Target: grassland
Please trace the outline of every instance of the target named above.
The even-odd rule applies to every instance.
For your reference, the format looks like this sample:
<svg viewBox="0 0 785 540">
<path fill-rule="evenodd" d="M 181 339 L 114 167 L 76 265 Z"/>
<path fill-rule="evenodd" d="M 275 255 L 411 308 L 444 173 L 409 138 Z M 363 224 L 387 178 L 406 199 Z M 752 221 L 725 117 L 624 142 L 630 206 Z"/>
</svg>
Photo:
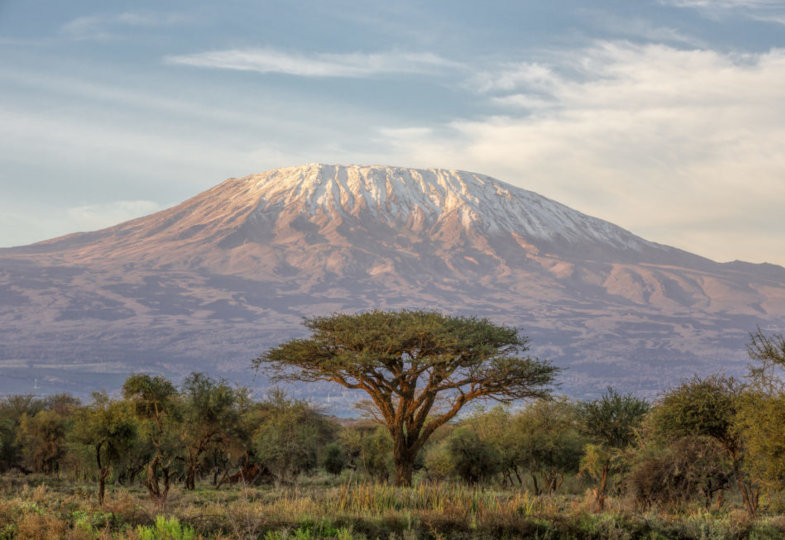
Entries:
<svg viewBox="0 0 785 540">
<path fill-rule="evenodd" d="M 638 511 L 624 498 L 611 498 L 606 513 L 592 513 L 592 497 L 586 493 L 533 496 L 528 491 L 497 488 L 475 488 L 456 483 L 417 483 L 413 488 L 397 488 L 381 484 L 332 481 L 326 477 L 313 477 L 290 487 L 253 487 L 233 486 L 217 490 L 201 486 L 193 492 L 175 488 L 164 508 L 155 507 L 141 488 L 110 487 L 105 505 L 98 507 L 93 485 L 73 483 L 42 476 L 9 475 L 0 476 L 0 540 L 9 539 L 199 539 L 259 538 L 264 540 L 327 538 L 345 539 L 486 538 L 581 538 L 612 539 L 641 538 L 750 539 L 785 538 L 785 516 L 767 514 L 753 521 L 731 502 L 719 510 L 707 511 L 696 507 L 671 513 L 660 510 Z"/>
</svg>

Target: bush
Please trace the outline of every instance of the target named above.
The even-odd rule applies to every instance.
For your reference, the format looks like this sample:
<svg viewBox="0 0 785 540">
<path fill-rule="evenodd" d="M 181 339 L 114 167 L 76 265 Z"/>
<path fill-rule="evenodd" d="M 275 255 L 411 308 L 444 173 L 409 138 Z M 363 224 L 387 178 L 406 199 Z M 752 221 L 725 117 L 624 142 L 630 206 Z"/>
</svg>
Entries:
<svg viewBox="0 0 785 540">
<path fill-rule="evenodd" d="M 324 451 L 323 464 L 324 467 L 327 472 L 336 476 L 340 474 L 346 465 L 346 459 L 342 447 L 336 443 L 331 443 L 325 447 Z"/>
<path fill-rule="evenodd" d="M 155 526 L 139 526 L 137 529 L 139 540 L 194 540 L 196 536 L 194 529 L 189 526 L 182 526 L 176 517 L 165 518 L 162 514 L 156 517 Z"/>
<path fill-rule="evenodd" d="M 489 442 L 482 440 L 475 432 L 459 427 L 448 440 L 448 450 L 453 462 L 456 473 L 465 481 L 474 484 L 491 477 L 500 471 L 500 457 L 498 452 Z"/>
<path fill-rule="evenodd" d="M 715 494 L 720 493 L 727 487 L 733 471 L 727 455 L 719 443 L 709 437 L 686 436 L 679 439 L 664 448 L 651 448 L 645 451 L 629 473 L 627 480 L 628 486 L 638 504 L 644 507 L 648 507 L 654 504 L 664 507 L 680 507 L 694 500 L 701 500 L 708 509 Z"/>
</svg>

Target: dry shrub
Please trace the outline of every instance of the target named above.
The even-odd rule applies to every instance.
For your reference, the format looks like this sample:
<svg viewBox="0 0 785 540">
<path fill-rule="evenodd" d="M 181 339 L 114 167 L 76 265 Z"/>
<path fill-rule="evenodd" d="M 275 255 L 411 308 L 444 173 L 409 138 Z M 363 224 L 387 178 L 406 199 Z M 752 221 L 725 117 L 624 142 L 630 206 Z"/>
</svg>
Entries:
<svg viewBox="0 0 785 540">
<path fill-rule="evenodd" d="M 124 522 L 135 525 L 142 520 L 148 521 L 149 516 L 147 512 L 140 508 L 138 499 L 127 493 L 120 495 L 116 495 L 110 499 L 108 497 L 102 509 L 106 512 L 114 514 Z"/>
<path fill-rule="evenodd" d="M 629 473 L 627 480 L 628 487 L 639 506 L 647 509 L 653 505 L 664 508 L 679 509 L 696 500 L 703 502 L 707 508 L 716 494 L 721 493 L 728 485 L 732 470 L 725 453 L 720 445 L 714 440 L 707 437 L 686 436 L 672 442 L 667 447 L 643 454 Z"/>
<path fill-rule="evenodd" d="M 50 515 L 43 515 L 33 512 L 26 512 L 19 516 L 16 520 L 17 533 L 15 538 L 19 540 L 45 540 L 59 538 L 65 538 L 68 531 L 66 522 Z"/>
</svg>

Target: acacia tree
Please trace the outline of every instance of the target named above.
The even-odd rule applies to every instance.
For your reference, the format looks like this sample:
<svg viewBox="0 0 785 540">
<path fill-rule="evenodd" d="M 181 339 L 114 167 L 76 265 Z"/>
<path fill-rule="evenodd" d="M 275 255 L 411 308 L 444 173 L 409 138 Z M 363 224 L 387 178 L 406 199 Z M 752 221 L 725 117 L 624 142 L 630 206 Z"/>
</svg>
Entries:
<svg viewBox="0 0 785 540">
<path fill-rule="evenodd" d="M 594 401 L 579 403 L 577 413 L 583 430 L 595 443 L 586 445 L 586 451 L 581 466 L 582 470 L 597 481 L 597 486 L 594 491 L 596 511 L 601 513 L 604 509 L 610 473 L 619 467 L 624 450 L 628 449 L 635 441 L 636 431 L 649 409 L 649 403 L 632 395 L 622 395 L 609 387 L 602 396 Z"/>
<path fill-rule="evenodd" d="M 73 437 L 76 441 L 94 449 L 95 460 L 98 472 L 98 498 L 100 506 L 104 503 L 106 479 L 111 471 L 112 465 L 120 461 L 121 456 L 129 452 L 136 438 L 136 422 L 133 420 L 128 401 L 111 401 L 105 393 L 93 393 L 93 403 L 89 406 L 76 412 Z"/>
<path fill-rule="evenodd" d="M 683 383 L 665 394 L 654 410 L 652 421 L 656 432 L 672 440 L 685 436 L 699 436 L 710 437 L 718 442 L 731 460 L 733 472 L 746 509 L 751 518 L 756 516 L 760 489 L 756 482 L 746 474 L 744 464 L 747 453 L 744 442 L 735 425 L 740 408 L 745 399 L 745 389 L 736 379 L 720 375 L 714 375 L 702 379 L 697 377 Z"/>
<path fill-rule="evenodd" d="M 58 471 L 62 460 L 66 453 L 67 418 L 51 409 L 45 409 L 38 412 L 32 417 L 25 415 L 21 417 L 16 439 L 20 446 L 22 461 L 26 467 L 36 472 L 53 473 Z"/>
<path fill-rule="evenodd" d="M 183 383 L 181 394 L 183 405 L 183 428 L 181 434 L 181 440 L 184 451 L 185 471 L 185 487 L 189 490 L 195 490 L 196 475 L 205 454 L 214 446 L 224 447 L 229 445 L 230 434 L 239 420 L 239 414 L 236 408 L 236 393 L 229 385 L 222 381 L 216 382 L 205 374 L 194 372 Z"/>
<path fill-rule="evenodd" d="M 515 415 L 511 420 L 507 437 L 513 443 L 513 454 L 515 459 L 516 475 L 518 464 L 529 471 L 535 494 L 539 495 L 543 490 L 553 493 L 562 485 L 565 472 L 577 472 L 586 441 L 579 429 L 575 404 L 563 399 L 538 402 Z M 538 474 L 542 482 L 538 483 Z"/>
<path fill-rule="evenodd" d="M 19 437 L 19 429 L 23 416 L 32 417 L 45 408 L 45 403 L 40 399 L 32 395 L 11 395 L 0 400 L 0 473 L 15 467 L 23 471 L 30 472 L 23 464 L 23 449 Z"/>
<path fill-rule="evenodd" d="M 174 430 L 172 424 L 177 415 L 176 390 L 172 383 L 163 377 L 144 374 L 135 374 L 127 378 L 123 386 L 123 396 L 132 402 L 137 416 L 141 420 L 146 436 L 153 448 L 153 452 L 147 467 L 145 485 L 152 500 L 160 506 L 165 504 L 169 491 L 174 456 L 173 447 Z"/>
<path fill-rule="evenodd" d="M 745 470 L 754 477 L 759 478 L 770 490 L 781 491 L 785 480 L 785 403 L 785 382 L 782 376 L 782 371 L 785 366 L 785 338 L 781 333 L 769 336 L 758 329 L 751 337 L 748 349 L 750 357 L 754 362 L 750 367 L 750 385 L 739 401 L 739 405 L 735 420 L 735 430 L 744 442 L 745 456 Z"/>
<path fill-rule="evenodd" d="M 317 466 L 319 450 L 332 440 L 337 426 L 306 402 L 287 398 L 282 391 L 274 389 L 263 404 L 266 413 L 260 422 L 253 439 L 253 445 L 260 463 L 272 473 L 279 484 L 293 481 L 298 474 L 309 471 Z"/>
<path fill-rule="evenodd" d="M 481 398 L 489 398 L 504 402 L 525 398 L 546 397 L 557 369 L 547 362 L 520 355 L 528 350 L 528 339 L 519 337 L 516 329 L 496 325 L 485 319 L 451 316 L 429 311 L 402 310 L 398 311 L 375 311 L 353 315 L 342 314 L 306 319 L 304 325 L 313 332 L 310 338 L 292 340 L 266 351 L 254 361 L 255 367 L 269 367 L 277 380 L 304 381 L 333 381 L 347 388 L 362 390 L 370 396 L 374 417 L 387 428 L 393 440 L 393 456 L 396 472 L 396 486 L 411 486 L 415 458 L 433 432 L 455 416 L 466 403 Z"/>
</svg>

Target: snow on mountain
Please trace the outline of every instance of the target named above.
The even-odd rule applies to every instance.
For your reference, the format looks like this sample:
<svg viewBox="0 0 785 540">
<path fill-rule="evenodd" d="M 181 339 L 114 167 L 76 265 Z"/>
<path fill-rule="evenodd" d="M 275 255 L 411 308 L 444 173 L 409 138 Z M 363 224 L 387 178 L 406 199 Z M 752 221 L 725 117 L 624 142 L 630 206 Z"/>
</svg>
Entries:
<svg viewBox="0 0 785 540">
<path fill-rule="evenodd" d="M 323 215 L 335 218 L 359 217 L 364 214 L 390 226 L 410 229 L 415 232 L 436 231 L 454 219 L 466 231 L 474 229 L 486 234 L 513 233 L 533 239 L 549 241 L 564 240 L 574 243 L 587 242 L 601 242 L 624 248 L 638 250 L 648 243 L 607 222 L 589 217 L 529 191 L 512 186 L 486 176 L 463 171 L 432 169 L 421 170 L 386 167 L 348 167 L 313 164 L 303 167 L 277 170 L 243 179 L 243 184 L 253 186 L 261 202 L 255 212 L 263 212 L 276 205 L 301 208 L 311 216 Z"/>
<path fill-rule="evenodd" d="M 305 214 L 313 218 L 327 217 L 337 220 L 365 217 L 393 227 L 404 227 L 416 232 L 438 229 L 454 219 L 467 231 L 475 227 L 487 233 L 512 232 L 542 240 L 561 238 L 577 242 L 585 240 L 613 243 L 635 249 L 645 242 L 606 222 L 590 218 L 531 192 L 482 176 L 461 171 L 403 169 L 387 167 L 341 167 L 317 164 L 301 167 L 278 169 L 240 179 L 232 179 L 178 206 L 155 215 L 155 219 L 143 218 L 105 231 L 114 234 L 136 233 L 135 237 L 148 237 L 159 232 L 178 233 L 173 238 L 184 239 L 203 226 L 212 231 L 218 225 L 225 230 L 237 224 L 238 219 L 258 220 L 262 215 L 286 209 L 290 215 Z"/>
<path fill-rule="evenodd" d="M 110 386 L 132 371 L 145 368 L 179 376 L 197 368 L 243 380 L 249 375 L 249 361 L 265 347 L 302 332 L 301 316 L 375 308 L 418 307 L 485 316 L 523 328 L 541 354 L 566 367 L 564 389 L 576 395 L 590 395 L 611 384 L 650 395 L 682 376 L 722 367 L 737 372 L 742 369 L 746 334 L 757 326 L 780 328 L 785 320 L 785 269 L 771 265 L 723 264 L 645 240 L 610 223 L 583 214 L 537 194 L 479 174 L 453 170 L 309 164 L 226 181 L 170 209 L 95 232 L 75 234 L 19 248 L 0 250 L 0 378 L 15 389 L 32 381 L 33 373 L 56 388 L 76 388 L 91 381 Z"/>
</svg>

